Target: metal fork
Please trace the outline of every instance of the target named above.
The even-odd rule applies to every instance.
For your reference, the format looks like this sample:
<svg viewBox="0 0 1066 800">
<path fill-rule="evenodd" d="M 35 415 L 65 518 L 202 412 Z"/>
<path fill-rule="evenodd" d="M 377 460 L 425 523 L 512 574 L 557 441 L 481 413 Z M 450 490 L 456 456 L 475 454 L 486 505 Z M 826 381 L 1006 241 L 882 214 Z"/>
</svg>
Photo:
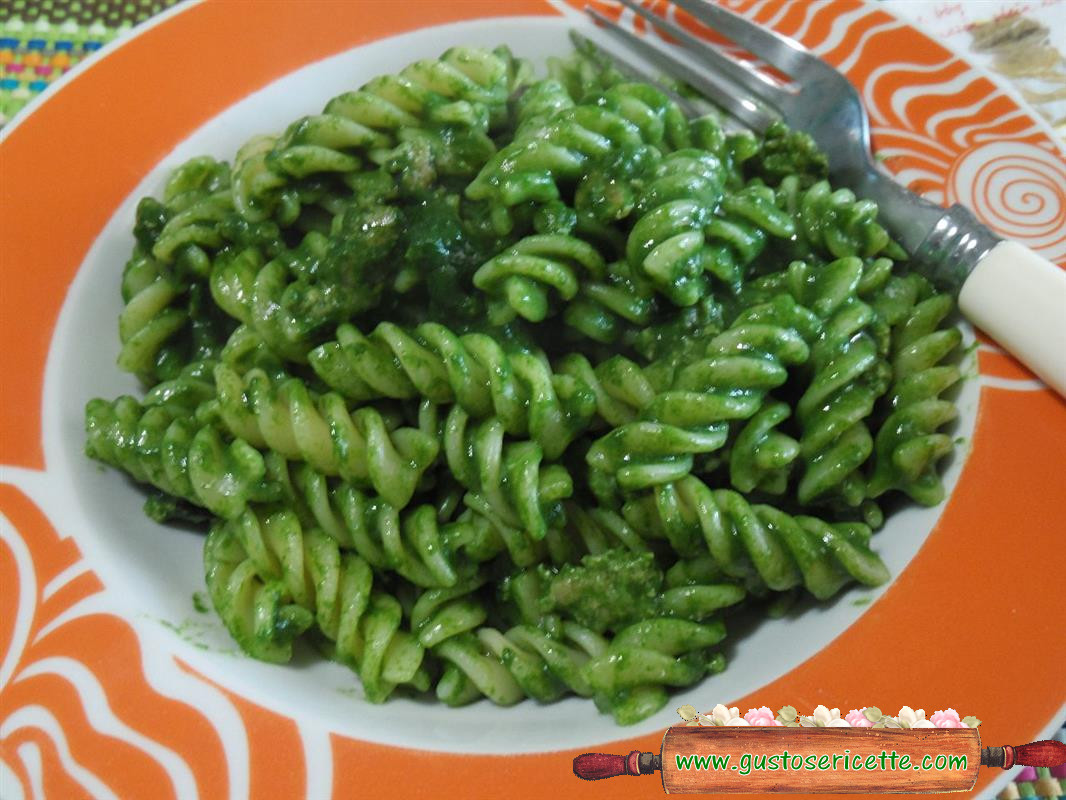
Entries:
<svg viewBox="0 0 1066 800">
<path fill-rule="evenodd" d="M 759 133 L 778 117 L 792 128 L 808 132 L 828 156 L 830 181 L 878 204 L 880 221 L 912 257 L 912 265 L 942 289 L 956 293 L 962 313 L 1033 370 L 1050 386 L 1066 397 L 1066 273 L 1017 242 L 1002 241 L 961 204 L 944 209 L 910 192 L 876 167 L 871 154 L 868 117 L 858 93 L 844 75 L 792 39 L 762 27 L 707 0 L 673 0 L 674 5 L 791 78 L 791 86 L 783 85 L 750 64 L 737 60 L 633 0 L 617 1 L 677 40 L 677 45 L 636 35 L 588 6 L 585 11 L 612 35 L 665 72 L 687 83 L 748 127 Z M 611 52 L 601 50 L 609 59 L 620 61 Z M 633 66 L 623 61 L 619 64 L 634 73 Z"/>
</svg>

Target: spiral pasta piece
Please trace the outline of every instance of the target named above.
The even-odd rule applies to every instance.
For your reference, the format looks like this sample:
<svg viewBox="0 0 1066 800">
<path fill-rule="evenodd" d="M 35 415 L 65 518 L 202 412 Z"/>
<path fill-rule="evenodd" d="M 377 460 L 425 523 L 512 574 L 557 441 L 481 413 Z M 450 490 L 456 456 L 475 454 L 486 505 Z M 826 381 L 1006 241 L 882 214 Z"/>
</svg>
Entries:
<svg viewBox="0 0 1066 800">
<path fill-rule="evenodd" d="M 726 443 L 730 421 L 749 419 L 762 406 L 766 393 L 786 382 L 789 367 L 805 363 L 811 353 L 801 333 L 793 325 L 793 318 L 811 314 L 784 296 L 781 302 L 755 307 L 707 344 L 702 358 L 679 367 L 668 389 L 658 393 L 637 420 L 619 426 L 593 444 L 586 456 L 591 469 L 629 491 L 676 480 L 692 470 L 694 454 L 714 452 Z"/>
<path fill-rule="evenodd" d="M 292 183 L 316 174 L 353 174 L 369 163 L 383 163 L 397 144 L 413 137 L 436 150 L 437 164 L 448 164 L 447 137 L 426 138 L 426 128 L 453 127 L 472 131 L 473 149 L 487 157 L 496 149 L 486 135 L 491 118 L 499 121 L 515 72 L 501 50 L 496 52 L 456 46 L 438 58 L 414 62 L 398 74 L 378 77 L 357 90 L 332 98 L 321 114 L 306 116 L 291 124 L 281 136 L 256 137 L 244 146 L 235 161 L 233 183 L 233 202 L 240 215 L 253 222 L 267 218 L 278 208 L 293 205 Z"/>
<path fill-rule="evenodd" d="M 554 634 L 524 623 L 505 632 L 482 626 L 486 617 L 483 605 L 465 589 L 427 590 L 412 609 L 412 625 L 422 644 L 447 663 L 436 689 L 437 698 L 450 705 L 462 705 L 483 696 L 500 705 L 511 705 L 528 696 L 541 702 L 554 701 L 568 691 L 581 696 L 594 696 L 600 709 L 613 713 L 619 722 L 627 725 L 644 718 L 663 706 L 668 696 L 664 686 L 689 686 L 708 673 L 721 670 L 724 662 L 720 655 L 709 656 L 706 649 L 720 642 L 726 633 L 720 621 L 698 623 L 680 619 L 658 618 L 641 621 L 622 630 L 609 642 L 593 631 L 572 622 L 558 623 Z"/>
<path fill-rule="evenodd" d="M 481 334 L 459 335 L 438 323 L 424 323 L 410 332 L 391 323 L 382 323 L 365 336 L 350 323 L 338 327 L 336 340 L 321 345 L 308 356 L 313 370 L 326 384 L 353 402 L 361 403 L 380 398 L 425 399 L 438 404 L 456 403 L 474 418 L 496 417 L 510 436 L 531 438 L 542 448 L 549 459 L 556 458 L 588 424 L 595 410 L 595 399 L 584 384 L 570 375 L 553 373 L 545 361 L 533 354 L 521 352 L 508 355 L 494 339 Z"/>
<path fill-rule="evenodd" d="M 780 120 L 775 120 L 763 133 L 758 150 L 745 165 L 747 169 L 771 186 L 778 186 L 786 180 L 794 183 L 798 186 L 807 186 L 825 178 L 828 168 L 828 158 L 818 147 L 811 135 L 804 131 L 792 130 Z"/>
<path fill-rule="evenodd" d="M 858 257 L 845 257 L 810 272 L 815 273 L 803 282 L 809 303 L 825 321 L 822 332 L 812 348 L 813 377 L 796 406 L 796 416 L 802 430 L 800 448 L 805 467 L 796 492 L 802 504 L 838 495 L 848 506 L 858 506 L 868 495 L 861 469 L 872 452 L 873 441 L 867 423 L 877 400 L 888 388 L 890 370 L 882 356 L 878 341 L 870 331 L 876 320 L 874 309 L 858 298 L 856 293 L 863 274 L 863 263 Z M 794 269 L 802 275 L 805 265 L 795 264 Z"/>
<path fill-rule="evenodd" d="M 483 264 L 474 275 L 474 286 L 490 293 L 506 303 L 514 313 L 532 322 L 541 322 L 548 316 L 549 308 L 548 289 L 552 289 L 564 302 L 573 299 L 577 294 L 584 277 L 600 282 L 606 277 L 606 263 L 597 249 L 574 237 L 558 235 L 538 235 L 524 238 L 514 246 Z M 506 316 L 496 313 L 495 317 L 500 322 L 506 321 Z"/>
<path fill-rule="evenodd" d="M 571 500 L 564 505 L 566 521 L 563 527 L 550 530 L 546 538 L 546 544 L 553 564 L 575 563 L 584 555 L 601 555 L 609 551 L 623 549 L 633 553 L 649 552 L 649 543 L 615 511 L 601 507 L 585 508 Z M 539 603 L 526 603 L 523 618 L 529 621 L 535 620 L 539 614 L 532 609 L 539 608 Z"/>
<path fill-rule="evenodd" d="M 543 464 L 543 450 L 533 441 L 504 442 L 505 428 L 498 419 L 491 417 L 474 424 L 469 414 L 458 405 L 453 406 L 442 420 L 436 406 L 423 401 L 419 414 L 421 431 L 438 431 L 444 458 L 455 480 L 468 490 L 463 502 L 475 512 L 489 519 L 507 540 L 518 530 L 535 541 L 543 540 L 549 529 L 562 523 L 564 516 L 562 501 L 573 494 L 573 482 L 567 469 L 560 464 Z"/>
<path fill-rule="evenodd" d="M 815 253 L 831 259 L 852 256 L 867 258 L 883 254 L 895 258 L 905 257 L 905 253 L 890 238 L 887 232 L 877 221 L 877 204 L 869 200 L 859 200 L 850 189 L 833 190 L 827 181 L 819 181 L 803 191 L 799 176 L 790 176 L 783 179 L 777 191 L 779 201 L 795 220 L 800 249 L 799 256 Z"/>
<path fill-rule="evenodd" d="M 280 261 L 274 259 L 265 264 L 262 253 L 256 248 L 248 248 L 216 265 L 211 276 L 210 285 L 214 301 L 229 314 L 251 329 L 280 357 L 303 362 L 312 345 L 307 324 L 298 318 L 286 302 L 284 295 L 291 282 L 289 273 Z M 320 241 L 315 237 L 308 240 L 309 247 L 324 255 Z"/>
<path fill-rule="evenodd" d="M 119 366 L 149 382 L 174 378 L 175 366 L 203 356 L 193 352 L 190 338 L 202 339 L 205 325 L 218 325 L 200 281 L 208 275 L 215 254 L 225 241 L 219 226 L 231 209 L 228 197 L 229 168 L 209 157 L 195 158 L 173 170 L 164 186 L 162 202 L 146 196 L 137 206 L 135 229 L 136 245 L 124 269 L 122 281 L 123 310 L 119 318 L 119 336 L 122 346 L 118 360 Z"/>
<path fill-rule="evenodd" d="M 666 152 L 688 147 L 690 140 L 688 122 L 678 105 L 666 94 L 650 84 L 630 82 L 615 83 L 600 94 L 585 98 L 582 102 L 595 104 L 611 110 L 638 126 L 643 142 Z"/>
<path fill-rule="evenodd" d="M 730 449 L 729 462 L 730 483 L 741 492 L 761 491 L 779 495 L 785 493 L 793 464 L 801 452 L 801 444 L 795 439 L 777 428 L 791 415 L 791 410 L 787 404 L 780 402 L 764 405 L 740 430 Z"/>
<path fill-rule="evenodd" d="M 370 566 L 358 556 L 341 550 L 332 538 L 316 528 L 305 529 L 291 510 L 270 511 L 248 509 L 237 518 L 214 525 L 205 544 L 205 569 L 211 600 L 233 636 L 250 655 L 267 660 L 288 660 L 293 638 L 313 624 L 332 644 L 334 657 L 357 672 L 369 702 L 384 702 L 397 686 L 406 685 L 421 690 L 428 688 L 428 674 L 422 667 L 424 649 L 403 627 L 403 609 L 393 596 L 373 589 L 374 578 Z"/>
<path fill-rule="evenodd" d="M 142 404 L 130 396 L 122 396 L 113 401 L 93 399 L 86 405 L 85 422 L 87 436 L 86 451 L 89 456 L 125 471 L 135 480 L 205 508 L 223 518 L 231 518 L 241 513 L 249 502 L 276 500 L 281 488 L 268 473 L 268 463 L 255 448 L 238 438 L 227 442 L 213 426 L 197 424 L 190 407 L 174 400 L 157 404 Z"/>
<path fill-rule="evenodd" d="M 482 626 L 487 617 L 484 605 L 473 593 L 478 587 L 477 583 L 449 589 L 431 589 L 421 594 L 411 610 L 411 626 L 420 643 L 446 664 L 436 687 L 437 698 L 449 705 L 462 705 L 484 696 L 499 705 L 513 705 L 528 695 L 544 703 L 558 699 L 568 690 L 587 697 L 591 691 L 581 669 L 591 654 L 602 652 L 606 646 L 601 637 L 574 624 L 567 625 L 562 636 L 552 636 L 533 626 L 519 625 L 505 632 Z"/>
<path fill-rule="evenodd" d="M 205 581 L 213 606 L 241 650 L 254 658 L 274 663 L 287 663 L 292 659 L 293 642 L 314 625 L 314 616 L 308 609 L 293 601 L 283 581 L 264 577 L 257 570 L 257 565 L 248 556 L 240 540 L 228 526 L 218 520 L 206 539 L 204 550 Z"/>
<path fill-rule="evenodd" d="M 892 386 L 888 393 L 890 413 L 876 434 L 873 464 L 868 490 L 870 495 L 876 497 L 893 488 L 899 489 L 922 505 L 935 505 L 943 500 L 945 492 L 936 467 L 937 461 L 952 450 L 952 438 L 939 430 L 958 416 L 955 405 L 939 396 L 960 380 L 962 374 L 955 365 L 942 363 L 961 343 L 961 333 L 954 327 L 940 329 L 940 324 L 953 310 L 954 304 L 950 295 L 933 295 L 918 302 L 898 327 L 893 338 L 892 371 Z"/>
<path fill-rule="evenodd" d="M 669 696 L 666 687 L 690 686 L 709 674 L 720 672 L 725 668 L 724 655 L 710 651 L 726 637 L 725 625 L 717 620 L 702 622 L 670 618 L 652 618 L 632 624 L 613 637 L 606 651 L 590 660 L 583 668 L 584 675 L 595 693 L 598 707 L 612 714 L 620 724 L 631 724 L 649 716 L 665 706 Z"/>
<path fill-rule="evenodd" d="M 809 515 L 792 516 L 769 505 L 751 504 L 739 493 L 724 489 L 713 490 L 694 476 L 687 476 L 676 482 L 665 484 L 626 503 L 623 514 L 634 528 L 647 530 L 668 541 L 677 554 L 690 559 L 707 553 L 727 576 L 748 582 L 753 590 L 783 591 L 801 585 L 819 600 L 831 597 L 852 579 L 870 587 L 880 585 L 891 577 L 882 562 L 869 548 L 870 528 L 859 522 L 829 523 Z"/>
<path fill-rule="evenodd" d="M 791 217 L 776 206 L 774 191 L 766 186 L 752 185 L 722 197 L 728 174 L 720 159 L 705 150 L 685 149 L 668 155 L 647 184 L 637 204 L 636 221 L 628 237 L 626 256 L 631 267 L 651 282 L 656 289 L 677 306 L 691 306 L 708 291 L 707 275 L 713 275 L 732 289 L 738 288 L 745 267 L 761 253 L 769 236 L 787 240 L 796 232 Z"/>
<path fill-rule="evenodd" d="M 232 211 L 232 202 L 228 189 L 198 200 L 182 210 L 172 214 L 162 228 L 151 250 L 152 256 L 164 264 L 171 265 L 187 275 L 204 278 L 210 273 L 211 254 L 219 249 L 225 242 L 220 226 Z"/>
<path fill-rule="evenodd" d="M 455 47 L 448 50 L 438 59 L 426 59 L 413 63 L 395 75 L 384 75 L 373 79 L 359 89 L 333 98 L 326 107 L 326 113 L 336 114 L 374 130 L 385 132 L 418 126 L 427 122 L 453 122 L 463 113 L 473 113 L 468 107 L 475 105 L 483 107 L 498 119 L 511 91 L 523 84 L 529 75 L 529 64 L 515 58 L 505 46 L 489 50 L 471 47 Z"/>
<path fill-rule="evenodd" d="M 404 508 L 411 500 L 425 471 L 435 460 L 439 451 L 437 439 L 415 428 L 402 428 L 391 430 L 385 417 L 376 408 L 364 407 L 350 412 L 343 398 L 335 393 L 313 394 L 299 378 L 274 379 L 261 369 L 252 369 L 242 377 L 227 364 L 218 364 L 214 371 L 218 397 L 218 415 L 230 433 L 258 447 L 265 447 L 289 459 L 305 461 L 322 474 L 341 477 L 359 487 L 372 488 L 396 508 Z"/>
<path fill-rule="evenodd" d="M 576 675 L 570 671 L 560 677 L 574 692 L 593 694 L 600 709 L 611 712 L 623 724 L 634 722 L 659 709 L 668 697 L 664 686 L 692 684 L 708 672 L 722 670 L 724 658 L 707 650 L 725 637 L 724 625 L 713 617 L 722 608 L 743 600 L 746 591 L 734 583 L 705 584 L 682 577 L 675 569 L 672 581 L 664 587 L 664 577 L 646 544 L 632 542 L 584 557 L 578 564 L 567 564 L 557 571 L 527 570 L 507 578 L 505 593 L 514 600 L 524 624 L 515 629 L 524 633 L 531 628 L 544 640 L 578 631 L 597 645 Z M 608 511 L 598 515 L 599 524 L 617 534 L 627 529 L 626 523 Z M 494 651 L 508 667 L 506 640 L 494 637 L 488 643 L 497 642 Z M 609 630 L 616 633 L 607 643 L 601 637 Z M 559 674 L 555 664 L 549 663 L 549 671 Z M 572 670 L 574 659 L 563 663 Z"/>
<path fill-rule="evenodd" d="M 576 106 L 576 101 L 561 81 L 553 78 L 547 78 L 532 83 L 514 98 L 514 113 L 515 139 L 525 139 L 531 130 L 541 129 L 557 112 Z"/>
<path fill-rule="evenodd" d="M 468 199 L 489 203 L 495 230 L 502 235 L 510 232 L 515 224 L 509 209 L 526 203 L 542 205 L 560 202 L 571 204 L 570 187 L 576 187 L 581 178 L 598 166 L 625 174 L 637 169 L 651 156 L 640 125 L 603 105 L 579 105 L 558 111 L 541 126 L 523 127 L 523 138 L 517 138 L 491 158 L 464 191 Z M 625 213 L 624 204 L 622 208 L 612 210 L 610 217 Z M 639 122 L 647 122 L 641 114 Z"/>
<path fill-rule="evenodd" d="M 857 507 L 869 496 L 863 471 L 874 445 L 868 422 L 877 401 L 888 388 L 891 371 L 885 358 L 890 333 L 885 314 L 897 320 L 901 303 L 909 304 L 908 280 L 898 281 L 890 274 L 890 262 L 884 259 L 873 260 L 868 267 L 858 256 L 847 256 L 822 265 L 795 260 L 785 271 L 764 276 L 744 289 L 747 300 L 783 291 L 814 311 L 822 325 L 805 337 L 811 346 L 810 375 L 795 409 L 800 431 L 800 459 L 804 469 L 796 491 L 800 503 L 843 503 L 844 507 Z"/>
<path fill-rule="evenodd" d="M 117 363 L 121 369 L 142 376 L 155 376 L 158 362 L 167 360 L 171 351 L 188 323 L 189 315 L 182 287 L 169 276 L 155 259 L 139 248 L 134 252 L 126 266 L 123 277 L 123 299 L 125 304 L 119 318 L 119 337 L 122 344 Z"/>
<path fill-rule="evenodd" d="M 649 406 L 656 396 L 657 387 L 650 379 L 646 370 L 634 361 L 623 356 L 613 356 L 594 367 L 586 357 L 578 353 L 570 353 L 557 364 L 557 372 L 571 376 L 591 389 L 595 396 L 597 415 L 612 427 L 635 421 L 642 410 Z"/>
<path fill-rule="evenodd" d="M 469 512 L 452 521 L 442 521 L 440 511 L 432 505 L 425 504 L 400 511 L 379 497 L 365 493 L 346 482 L 328 478 L 305 464 L 291 464 L 288 474 L 293 507 L 305 527 L 315 527 L 327 533 L 342 549 L 354 551 L 376 571 L 394 571 L 413 584 L 422 587 L 449 587 L 470 576 L 478 565 L 507 551 L 507 544 L 488 521 Z M 537 554 L 519 552 L 511 555 L 514 560 L 530 563 Z"/>
<path fill-rule="evenodd" d="M 488 180 L 498 188 L 506 183 L 504 204 L 511 207 L 529 201 L 545 210 L 554 209 L 559 220 L 537 226 L 541 233 L 570 233 L 572 228 L 596 239 L 610 243 L 620 250 L 622 241 L 612 224 L 628 217 L 637 202 L 635 186 L 659 161 L 661 152 L 688 145 L 688 126 L 678 106 L 656 87 L 633 83 L 619 83 L 593 95 L 585 96 L 576 107 L 554 81 L 548 81 L 546 87 L 526 104 L 519 107 L 518 125 L 510 157 L 502 152 L 467 189 L 470 199 L 490 199 L 480 181 L 492 168 L 497 170 Z M 544 163 L 555 163 L 554 175 L 528 173 L 521 185 L 518 176 L 508 177 L 501 183 L 500 169 L 507 173 L 517 166 L 511 160 L 522 152 L 521 142 L 527 142 L 526 150 L 536 151 Z M 555 160 L 538 141 L 566 147 L 585 167 L 573 175 L 564 168 L 565 158 L 556 153 Z M 498 232 L 510 232 L 513 221 L 501 209 L 494 212 Z M 605 149 L 597 144 L 595 135 L 607 136 L 615 146 Z M 619 122 L 631 123 L 634 128 L 619 127 Z M 560 205 L 566 212 L 558 215 Z"/>
<path fill-rule="evenodd" d="M 565 58 L 551 57 L 547 59 L 548 72 L 550 79 L 561 84 L 572 99 L 577 102 L 601 92 L 615 85 L 629 81 L 603 53 L 590 43 L 574 40 L 575 51 Z"/>
<path fill-rule="evenodd" d="M 391 264 L 404 219 L 387 191 L 372 191 L 349 202 L 334 216 L 330 237 L 316 230 L 306 233 L 295 248 L 283 250 L 270 259 L 260 246 L 247 247 L 216 261 L 209 280 L 211 295 L 218 307 L 255 331 L 280 358 L 305 364 L 309 350 L 322 338 L 322 332 L 376 305 L 389 275 L 385 263 Z"/>
<path fill-rule="evenodd" d="M 228 165 L 206 156 L 186 161 L 171 173 L 164 188 L 162 203 L 147 197 L 138 206 L 138 222 L 135 232 L 139 242 L 158 262 L 172 267 L 181 276 L 203 278 L 208 274 L 212 256 L 225 242 L 219 226 L 233 210 L 230 188 L 230 171 Z"/>
<path fill-rule="evenodd" d="M 666 702 L 665 685 L 688 685 L 722 664 L 721 656 L 708 658 L 705 650 L 725 636 L 722 623 L 706 619 L 721 607 L 738 602 L 745 594 L 738 586 L 672 586 L 654 603 L 663 617 L 654 615 L 622 627 L 612 640 L 603 639 L 604 607 L 620 621 L 642 613 L 640 604 L 611 602 L 611 598 L 585 592 L 589 581 L 603 589 L 614 579 L 634 572 L 633 580 L 640 584 L 645 570 L 629 562 L 628 550 L 608 549 L 573 570 L 563 569 L 545 590 L 542 571 L 525 571 L 508 579 L 506 591 L 517 599 L 524 621 L 504 633 L 482 626 L 486 617 L 482 603 L 470 594 L 476 585 L 448 590 L 430 590 L 422 594 L 412 610 L 412 625 L 423 645 L 448 662 L 437 688 L 438 698 L 455 705 L 484 696 L 503 706 L 528 696 L 544 703 L 558 698 L 567 690 L 583 696 L 596 695 L 597 705 L 612 712 L 624 724 L 643 718 Z M 540 613 L 546 606 L 535 598 L 543 594 L 556 609 L 570 598 L 594 603 L 579 619 L 543 619 Z M 657 596 L 654 585 L 639 587 L 634 595 L 627 584 L 618 589 L 632 600 Z M 627 526 L 607 511 L 601 522 L 616 530 Z M 651 552 L 638 546 L 637 561 L 651 564 Z M 680 646 L 680 636 L 688 636 L 688 645 Z"/>
<path fill-rule="evenodd" d="M 532 322 L 539 322 L 565 308 L 564 320 L 571 329 L 596 341 L 607 343 L 618 339 L 624 329 L 642 328 L 650 322 L 655 311 L 654 295 L 642 283 L 634 279 L 628 265 L 623 262 L 607 264 L 598 249 L 576 236 L 559 234 L 540 234 L 525 237 L 513 246 L 484 263 L 474 275 L 474 286 L 493 297 L 489 311 L 494 323 L 504 324 L 516 315 Z"/>
</svg>

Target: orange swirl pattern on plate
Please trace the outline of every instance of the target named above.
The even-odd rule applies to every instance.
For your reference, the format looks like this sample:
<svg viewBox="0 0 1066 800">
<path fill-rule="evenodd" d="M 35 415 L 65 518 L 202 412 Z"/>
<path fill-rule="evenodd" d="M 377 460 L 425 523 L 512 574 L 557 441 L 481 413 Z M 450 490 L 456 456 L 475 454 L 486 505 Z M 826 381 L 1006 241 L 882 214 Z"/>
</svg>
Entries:
<svg viewBox="0 0 1066 800">
<path fill-rule="evenodd" d="M 984 140 L 967 151 L 954 163 L 948 176 L 947 195 L 949 201 L 961 203 L 972 209 L 984 221 L 1003 235 L 1025 240 L 1032 248 L 1051 261 L 1066 260 L 1066 164 L 1060 156 L 1037 145 L 1019 141 Z"/>
<path fill-rule="evenodd" d="M 43 512 L 42 484 L 13 469 L 9 481 L 36 485 L 34 497 L 11 485 L 1 486 L 0 595 L 0 774 L 17 782 L 25 797 L 321 797 L 333 796 L 540 797 L 647 797 L 659 792 L 653 780 L 585 784 L 569 772 L 575 750 L 516 756 L 458 756 L 388 747 L 329 734 L 310 720 L 290 720 L 217 686 L 169 654 L 152 628 L 117 606 L 71 538 L 61 538 Z M 40 404 L 44 362 L 65 290 L 95 235 L 142 175 L 190 131 L 251 91 L 303 64 L 378 38 L 418 27 L 491 15 L 554 14 L 559 10 L 540 1 L 410 4 L 309 2 L 259 4 L 251 15 L 239 3 L 209 2 L 188 8 L 97 61 L 12 130 L 1 146 L 5 285 L 0 307 L 7 328 L 0 366 L 6 381 L 0 464 L 42 471 Z M 1047 453 L 1066 452 L 1066 406 L 993 346 L 982 343 L 978 357 L 984 389 L 971 455 L 939 523 L 914 561 L 869 611 L 818 655 L 734 705 L 816 704 L 828 700 L 893 709 L 906 702 L 932 707 L 966 700 L 996 743 L 1031 740 L 1066 697 L 1062 674 L 1066 643 L 1049 608 L 1056 608 L 1066 557 L 1061 541 L 1061 486 L 1046 468 Z M 1007 141 L 1062 161 L 1040 127 L 995 86 L 934 43 L 878 9 L 847 0 L 815 5 L 774 1 L 728 4 L 804 43 L 846 71 L 871 109 L 876 147 L 903 179 L 944 202 L 985 191 L 963 166 L 988 143 Z M 620 752 L 658 749 L 656 734 L 595 746 Z M 1063 195 L 1041 193 L 1050 220 L 1062 219 Z M 188 42 L 197 42 L 194 81 L 175 66 L 188 63 Z M 985 220 L 996 227 L 1016 224 L 988 213 Z M 995 776 L 987 770 L 978 780 L 978 792 Z M 1026 687 L 1004 698 L 1001 686 Z M 123 122 L 144 108 L 136 126 Z"/>
</svg>

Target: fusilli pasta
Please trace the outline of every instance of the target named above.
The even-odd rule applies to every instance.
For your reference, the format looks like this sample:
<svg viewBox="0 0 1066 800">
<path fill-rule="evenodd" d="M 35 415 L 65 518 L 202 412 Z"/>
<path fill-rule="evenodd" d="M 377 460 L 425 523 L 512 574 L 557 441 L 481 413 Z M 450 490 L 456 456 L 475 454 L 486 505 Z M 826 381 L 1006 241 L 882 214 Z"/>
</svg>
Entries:
<svg viewBox="0 0 1066 800">
<path fill-rule="evenodd" d="M 630 81 L 588 49 L 550 63 L 545 80 L 505 48 L 457 47 L 331 99 L 319 113 L 246 143 L 229 164 L 203 156 L 174 170 L 159 199 L 145 198 L 136 210 L 133 253 L 122 274 L 119 365 L 144 383 L 145 397 L 88 401 L 86 453 L 152 488 L 145 508 L 154 519 L 205 526 L 204 567 L 211 600 L 237 644 L 253 658 L 285 663 L 306 640 L 354 670 L 369 701 L 432 691 L 442 703 L 550 701 L 575 693 L 627 725 L 658 711 L 673 691 L 726 668 L 721 648 L 732 609 L 766 607 L 802 589 L 822 601 L 853 583 L 876 587 L 890 577 L 872 547 L 881 498 L 896 492 L 927 505 L 944 498 L 937 462 L 951 452 L 959 331 L 949 324 L 953 301 L 907 270 L 871 203 L 828 184 L 824 156 L 809 138 L 776 122 L 761 136 L 726 133 L 713 115 L 690 120 L 660 88 Z"/>
</svg>

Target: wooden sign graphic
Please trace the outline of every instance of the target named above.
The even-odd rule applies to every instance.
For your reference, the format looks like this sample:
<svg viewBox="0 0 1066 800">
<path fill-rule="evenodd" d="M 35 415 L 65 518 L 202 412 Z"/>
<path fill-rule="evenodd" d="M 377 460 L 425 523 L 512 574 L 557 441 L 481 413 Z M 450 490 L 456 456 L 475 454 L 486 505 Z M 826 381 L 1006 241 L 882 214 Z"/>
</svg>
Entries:
<svg viewBox="0 0 1066 800">
<path fill-rule="evenodd" d="M 936 792 L 970 790 L 975 784 L 980 763 L 980 738 L 977 729 L 923 729 L 919 730 L 828 728 L 676 727 L 667 731 L 662 747 L 662 781 L 667 793 L 706 792 L 712 786 L 715 793 L 811 791 L 833 793 Z M 692 756 L 704 757 L 698 766 Z M 699 769 L 710 762 L 711 769 Z"/>
<path fill-rule="evenodd" d="M 821 727 L 677 726 L 666 731 L 660 754 L 633 752 L 627 756 L 587 753 L 574 759 L 574 774 L 587 780 L 626 775 L 647 775 L 659 770 L 666 793 L 915 793 L 964 791 L 973 789 L 980 765 L 1008 768 L 1015 765 L 1054 766 L 1066 762 L 1066 745 L 1055 741 L 1037 742 L 1017 747 L 981 748 L 979 732 L 972 728 L 930 728 L 914 729 Z"/>
</svg>

